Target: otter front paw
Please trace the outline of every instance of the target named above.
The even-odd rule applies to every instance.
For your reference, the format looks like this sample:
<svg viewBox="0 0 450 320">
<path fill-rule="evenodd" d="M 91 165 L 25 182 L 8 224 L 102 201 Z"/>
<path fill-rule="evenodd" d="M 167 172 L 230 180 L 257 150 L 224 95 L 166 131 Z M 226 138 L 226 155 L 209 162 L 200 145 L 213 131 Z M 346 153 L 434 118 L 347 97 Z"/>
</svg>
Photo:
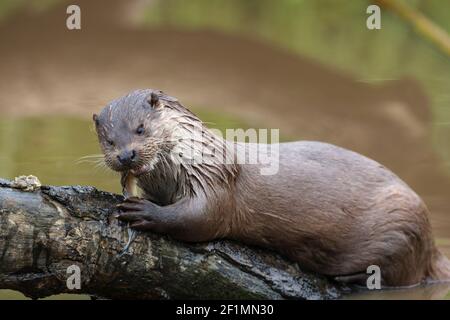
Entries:
<svg viewBox="0 0 450 320">
<path fill-rule="evenodd" d="M 118 219 L 129 223 L 130 227 L 138 230 L 160 232 L 164 232 L 165 227 L 164 226 L 165 221 L 163 221 L 162 216 L 158 212 L 159 207 L 155 204 L 147 200 L 134 197 L 130 197 L 122 203 L 118 205 L 119 212 Z"/>
</svg>

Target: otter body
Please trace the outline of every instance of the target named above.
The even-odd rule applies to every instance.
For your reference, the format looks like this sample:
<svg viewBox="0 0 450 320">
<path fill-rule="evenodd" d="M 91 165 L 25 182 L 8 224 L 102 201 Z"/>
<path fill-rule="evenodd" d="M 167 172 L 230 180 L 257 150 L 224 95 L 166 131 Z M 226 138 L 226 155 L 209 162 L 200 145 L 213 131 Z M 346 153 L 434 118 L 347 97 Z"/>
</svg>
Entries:
<svg viewBox="0 0 450 320">
<path fill-rule="evenodd" d="M 264 246 L 268 246 L 282 252 L 308 269 L 332 276 L 357 275 L 365 279 L 367 267 L 371 265 L 380 266 L 384 282 L 390 285 L 406 285 L 420 282 L 429 269 L 434 247 L 426 207 L 418 196 L 394 174 L 378 163 L 356 153 L 328 144 L 317 142 L 293 142 L 280 144 L 280 164 L 279 173 L 273 176 L 261 176 L 254 166 L 246 166 L 237 181 L 237 190 L 246 190 L 236 194 L 237 203 L 235 216 L 243 216 L 247 219 L 246 223 L 235 222 L 231 237 Z"/>
<path fill-rule="evenodd" d="M 273 249 L 295 261 L 305 268 L 344 281 L 365 283 L 367 268 L 372 265 L 380 266 L 383 285 L 400 286 L 416 284 L 428 279 L 450 279 L 450 263 L 435 249 L 426 207 L 418 195 L 389 170 L 376 162 L 356 153 L 325 143 L 304 141 L 300 142 L 281 143 L 277 149 L 278 171 L 270 175 L 261 175 L 262 164 L 247 164 L 241 160 L 254 150 L 255 145 L 230 142 L 212 134 L 198 118 L 174 99 L 159 91 L 139 90 L 112 102 L 98 116 L 94 115 L 98 135 L 107 165 L 126 176 L 133 176 L 142 190 L 144 199 L 131 198 L 122 203 L 119 219 L 129 222 L 132 228 L 167 234 L 179 240 L 195 242 L 226 238 Z M 188 151 L 195 153 L 206 146 L 215 155 L 202 162 L 182 158 Z M 222 156 L 230 154 L 233 161 L 224 162 Z M 193 132 L 201 132 L 201 138 Z"/>
</svg>

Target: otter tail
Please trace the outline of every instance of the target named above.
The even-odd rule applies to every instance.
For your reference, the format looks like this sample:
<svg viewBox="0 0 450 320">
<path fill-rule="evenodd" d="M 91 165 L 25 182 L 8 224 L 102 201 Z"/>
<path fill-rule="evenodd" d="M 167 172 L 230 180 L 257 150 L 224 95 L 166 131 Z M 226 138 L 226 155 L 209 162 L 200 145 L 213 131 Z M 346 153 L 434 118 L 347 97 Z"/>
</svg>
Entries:
<svg viewBox="0 0 450 320">
<path fill-rule="evenodd" d="M 431 281 L 449 281 L 450 283 L 450 260 L 438 250 L 436 249 L 433 256 L 433 260 L 430 269 L 428 273 L 428 276 Z"/>
</svg>

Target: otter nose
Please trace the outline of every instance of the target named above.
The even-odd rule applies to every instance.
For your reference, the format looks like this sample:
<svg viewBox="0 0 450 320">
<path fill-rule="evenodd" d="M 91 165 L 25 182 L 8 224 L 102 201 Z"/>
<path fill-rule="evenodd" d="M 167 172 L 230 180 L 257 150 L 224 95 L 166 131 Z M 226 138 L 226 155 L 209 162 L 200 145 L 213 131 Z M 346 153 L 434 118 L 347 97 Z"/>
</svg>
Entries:
<svg viewBox="0 0 450 320">
<path fill-rule="evenodd" d="M 135 150 L 126 150 L 122 152 L 117 156 L 117 157 L 119 161 L 122 165 L 130 165 L 134 162 L 136 158 L 136 154 Z"/>
</svg>

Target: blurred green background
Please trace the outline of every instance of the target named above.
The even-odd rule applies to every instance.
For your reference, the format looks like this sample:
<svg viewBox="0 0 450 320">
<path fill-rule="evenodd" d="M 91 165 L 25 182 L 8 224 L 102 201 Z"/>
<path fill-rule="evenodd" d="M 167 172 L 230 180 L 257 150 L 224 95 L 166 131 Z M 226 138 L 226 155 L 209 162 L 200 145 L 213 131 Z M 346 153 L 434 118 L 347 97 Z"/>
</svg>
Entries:
<svg viewBox="0 0 450 320">
<path fill-rule="evenodd" d="M 413 186 L 429 205 L 438 245 L 450 255 L 450 178 L 450 57 L 417 32 L 408 22 L 386 9 L 382 9 L 382 30 L 366 29 L 367 7 L 372 1 L 320 0 L 149 0 L 121 1 L 89 0 L 70 2 L 59 0 L 0 0 L 1 69 L 0 80 L 0 177 L 11 178 L 23 174 L 35 174 L 45 184 L 86 184 L 110 191 L 119 192 L 117 175 L 79 159 L 84 155 L 100 153 L 90 119 L 107 102 L 134 88 L 150 87 L 159 88 L 178 98 L 216 128 L 278 127 L 284 140 L 299 139 L 323 140 L 347 147 L 370 156 L 387 165 Z M 450 2 L 439 0 L 398 0 L 423 14 L 448 33 L 450 29 Z M 68 31 L 65 26 L 67 4 L 79 4 L 82 12 L 82 31 Z M 12 297 L 8 294 L 0 291 L 0 298 Z"/>
</svg>

